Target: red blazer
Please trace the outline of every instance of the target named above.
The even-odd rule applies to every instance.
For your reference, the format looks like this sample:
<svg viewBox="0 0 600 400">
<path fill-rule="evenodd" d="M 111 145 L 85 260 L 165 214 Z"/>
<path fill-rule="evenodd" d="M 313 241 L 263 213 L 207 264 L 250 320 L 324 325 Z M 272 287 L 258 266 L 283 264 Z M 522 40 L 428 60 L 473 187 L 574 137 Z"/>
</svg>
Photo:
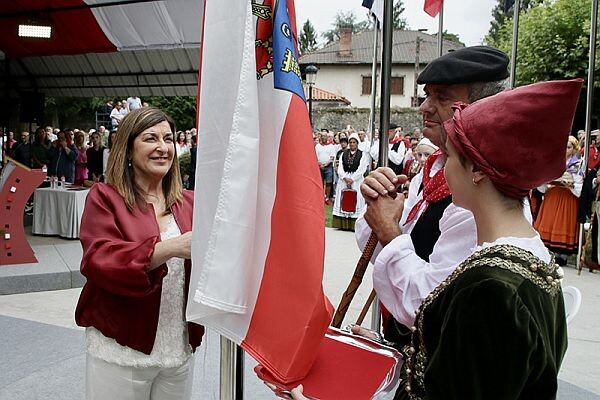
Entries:
<svg viewBox="0 0 600 400">
<path fill-rule="evenodd" d="M 113 338 L 120 344 L 150 355 L 154 344 L 158 322 L 163 278 L 167 275 L 166 263 L 149 272 L 147 270 L 155 245 L 160 239 L 160 231 L 151 205 L 145 212 L 137 207 L 133 213 L 128 210 L 122 197 L 110 185 L 98 183 L 93 185 L 87 197 L 81 223 L 80 238 L 83 249 L 81 272 L 87 279 L 76 308 L 75 319 L 78 325 L 85 327 L 93 326 L 107 337 Z M 183 201 L 174 205 L 172 211 L 177 224 L 183 234 L 192 228 L 193 192 L 185 190 Z M 188 322 L 189 343 L 194 351 L 201 342 L 205 327 Z M 191 269 L 191 260 L 185 260 L 185 298 L 187 299 Z"/>
</svg>

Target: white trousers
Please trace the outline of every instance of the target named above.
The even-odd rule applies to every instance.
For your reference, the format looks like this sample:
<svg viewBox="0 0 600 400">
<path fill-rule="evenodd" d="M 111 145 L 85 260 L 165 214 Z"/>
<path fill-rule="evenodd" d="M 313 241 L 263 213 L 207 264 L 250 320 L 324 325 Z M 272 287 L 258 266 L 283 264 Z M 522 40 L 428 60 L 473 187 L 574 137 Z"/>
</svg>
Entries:
<svg viewBox="0 0 600 400">
<path fill-rule="evenodd" d="M 165 368 L 155 367 L 141 368 L 122 366 L 104 361 L 93 356 L 87 355 L 86 360 L 86 400 L 189 400 L 191 396 L 194 365 L 194 356 L 190 357 L 188 361 L 179 367 L 171 368 Z"/>
</svg>

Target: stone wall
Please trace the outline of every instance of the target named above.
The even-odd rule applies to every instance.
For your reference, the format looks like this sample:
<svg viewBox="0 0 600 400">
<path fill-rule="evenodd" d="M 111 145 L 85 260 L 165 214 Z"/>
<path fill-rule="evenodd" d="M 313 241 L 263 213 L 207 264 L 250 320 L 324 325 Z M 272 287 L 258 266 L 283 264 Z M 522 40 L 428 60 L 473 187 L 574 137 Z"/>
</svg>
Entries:
<svg viewBox="0 0 600 400">
<path fill-rule="evenodd" d="M 313 111 L 313 122 L 314 130 L 317 131 L 323 128 L 339 131 L 350 125 L 357 130 L 367 130 L 368 126 L 370 109 L 365 108 L 315 108 Z M 403 128 L 404 131 L 410 132 L 416 127 L 422 127 L 422 117 L 417 108 L 392 108 L 390 121 Z M 379 112 L 377 112 L 375 120 L 376 122 L 376 127 L 379 127 Z"/>
</svg>

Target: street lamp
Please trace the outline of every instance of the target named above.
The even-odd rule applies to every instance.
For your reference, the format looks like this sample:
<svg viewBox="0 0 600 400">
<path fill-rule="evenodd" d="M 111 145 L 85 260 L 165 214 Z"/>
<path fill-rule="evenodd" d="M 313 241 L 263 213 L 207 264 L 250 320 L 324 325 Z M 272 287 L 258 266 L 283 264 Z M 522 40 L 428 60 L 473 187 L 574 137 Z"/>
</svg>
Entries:
<svg viewBox="0 0 600 400">
<path fill-rule="evenodd" d="M 306 82 L 309 87 L 309 114 L 311 129 L 313 125 L 312 112 L 312 88 L 316 81 L 316 77 L 318 69 L 315 65 L 311 64 L 305 68 Z"/>
</svg>

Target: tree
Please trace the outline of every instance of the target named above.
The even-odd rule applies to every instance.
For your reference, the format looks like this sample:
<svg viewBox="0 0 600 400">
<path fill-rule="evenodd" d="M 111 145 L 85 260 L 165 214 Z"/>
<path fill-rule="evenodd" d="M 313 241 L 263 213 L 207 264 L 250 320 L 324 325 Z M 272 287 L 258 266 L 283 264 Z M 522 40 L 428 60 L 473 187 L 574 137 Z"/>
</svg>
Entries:
<svg viewBox="0 0 600 400">
<path fill-rule="evenodd" d="M 505 10 L 505 4 L 506 0 L 497 0 L 497 4 L 492 11 L 492 16 L 493 18 L 490 25 L 490 29 L 488 33 L 488 40 L 498 41 L 499 37 L 499 31 L 501 27 L 504 23 L 507 17 L 514 15 L 512 9 L 507 12 Z M 522 0 L 520 4 L 521 10 L 526 10 L 538 4 L 541 0 Z"/>
<path fill-rule="evenodd" d="M 520 85 L 546 80 L 585 77 L 587 73 L 588 61 L 591 0 L 557 0 L 543 2 L 533 6 L 520 14 L 516 74 L 516 83 Z M 494 39 L 490 34 L 487 39 L 489 44 L 510 54 L 512 45 L 512 18 L 507 17 L 498 31 L 498 39 Z"/>
<path fill-rule="evenodd" d="M 406 19 L 402 17 L 402 14 L 405 10 L 403 3 L 403 0 L 395 0 L 393 7 L 392 19 L 393 25 L 394 30 L 403 30 L 407 29 L 407 24 Z"/>
<path fill-rule="evenodd" d="M 311 22 L 307 19 L 303 25 L 302 30 L 299 37 L 299 48 L 301 54 L 305 54 L 305 53 L 314 51 L 317 47 L 317 41 L 316 39 L 317 35 L 314 27 Z"/>
<path fill-rule="evenodd" d="M 446 40 L 459 44 L 464 46 L 465 44 L 462 42 L 457 34 L 451 33 L 446 30 L 444 30 L 442 34 L 443 39 Z M 431 35 L 437 38 L 437 33 Z"/>
<path fill-rule="evenodd" d="M 158 96 L 154 97 L 145 97 L 143 100 L 151 105 L 161 109 L 173 118 L 176 124 L 177 130 L 185 130 L 196 126 L 196 97 L 192 96 L 179 96 L 167 97 Z"/>
<path fill-rule="evenodd" d="M 332 24 L 332 29 L 325 32 L 322 35 L 328 44 L 333 42 L 339 40 L 340 36 L 340 32 L 342 28 L 347 27 L 352 27 L 352 32 L 355 33 L 361 32 L 367 30 L 369 27 L 369 22 L 366 20 L 357 22 L 357 18 L 353 11 L 348 12 L 340 11 L 335 15 L 335 20 Z"/>
</svg>

